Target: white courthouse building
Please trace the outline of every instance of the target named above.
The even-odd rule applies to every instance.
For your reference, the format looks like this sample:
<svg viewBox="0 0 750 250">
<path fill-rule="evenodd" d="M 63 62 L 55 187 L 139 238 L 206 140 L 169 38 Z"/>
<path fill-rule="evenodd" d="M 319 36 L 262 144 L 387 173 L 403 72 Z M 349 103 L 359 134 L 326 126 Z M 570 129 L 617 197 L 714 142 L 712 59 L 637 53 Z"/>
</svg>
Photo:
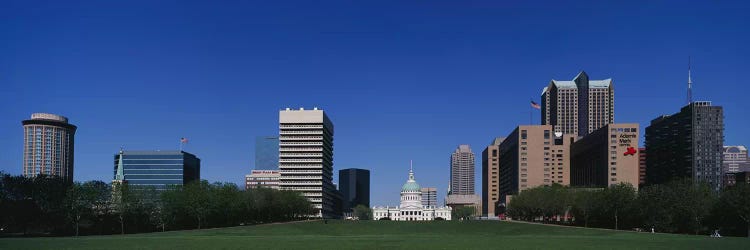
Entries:
<svg viewBox="0 0 750 250">
<path fill-rule="evenodd" d="M 373 207 L 373 220 L 379 220 L 382 218 L 389 218 L 395 221 L 425 221 L 434 220 L 437 218 L 441 218 L 445 220 L 451 220 L 451 213 L 452 209 L 449 207 L 423 206 L 422 203 L 422 192 L 420 186 L 415 180 L 413 171 L 411 168 L 409 172 L 409 177 L 407 181 L 402 187 L 400 195 L 400 206 L 396 207 Z"/>
</svg>

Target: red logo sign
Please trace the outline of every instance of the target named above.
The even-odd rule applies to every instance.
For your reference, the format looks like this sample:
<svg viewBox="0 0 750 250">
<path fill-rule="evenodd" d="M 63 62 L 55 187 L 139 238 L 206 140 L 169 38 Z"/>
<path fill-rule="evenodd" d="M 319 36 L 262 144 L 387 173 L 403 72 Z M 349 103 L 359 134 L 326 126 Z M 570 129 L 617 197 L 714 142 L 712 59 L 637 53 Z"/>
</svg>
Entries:
<svg viewBox="0 0 750 250">
<path fill-rule="evenodd" d="M 638 152 L 637 151 L 634 147 L 628 147 L 626 153 L 625 151 L 624 156 L 633 155 L 634 155 Z"/>
</svg>

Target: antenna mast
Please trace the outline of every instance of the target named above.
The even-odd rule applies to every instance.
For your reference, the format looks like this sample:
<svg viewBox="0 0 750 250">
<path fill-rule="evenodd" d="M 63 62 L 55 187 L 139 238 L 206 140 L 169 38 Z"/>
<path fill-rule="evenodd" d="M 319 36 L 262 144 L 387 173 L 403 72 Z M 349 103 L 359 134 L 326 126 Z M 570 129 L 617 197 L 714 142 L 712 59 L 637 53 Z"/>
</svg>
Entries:
<svg viewBox="0 0 750 250">
<path fill-rule="evenodd" d="M 688 95 L 687 102 L 688 100 L 688 105 L 692 103 L 693 103 L 693 80 L 690 76 L 690 56 L 688 56 Z"/>
</svg>

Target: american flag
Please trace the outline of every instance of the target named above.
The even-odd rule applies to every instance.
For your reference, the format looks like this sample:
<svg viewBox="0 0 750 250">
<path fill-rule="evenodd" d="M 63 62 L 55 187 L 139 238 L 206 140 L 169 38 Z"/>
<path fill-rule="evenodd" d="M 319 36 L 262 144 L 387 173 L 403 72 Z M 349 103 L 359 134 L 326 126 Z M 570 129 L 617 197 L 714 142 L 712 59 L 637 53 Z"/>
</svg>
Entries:
<svg viewBox="0 0 750 250">
<path fill-rule="evenodd" d="M 188 143 L 188 139 L 183 137 L 183 138 L 180 139 L 180 143 L 184 144 L 187 143 Z"/>
<path fill-rule="evenodd" d="M 541 106 L 537 103 L 532 100 L 531 103 L 531 107 L 537 109 L 541 109 Z"/>
</svg>

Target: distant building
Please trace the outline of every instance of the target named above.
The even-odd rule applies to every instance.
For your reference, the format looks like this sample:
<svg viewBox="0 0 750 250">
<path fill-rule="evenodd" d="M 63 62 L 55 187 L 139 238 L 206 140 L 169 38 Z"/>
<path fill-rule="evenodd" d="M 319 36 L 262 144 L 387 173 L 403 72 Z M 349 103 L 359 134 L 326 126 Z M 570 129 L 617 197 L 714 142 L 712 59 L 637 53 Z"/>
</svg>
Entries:
<svg viewBox="0 0 750 250">
<path fill-rule="evenodd" d="M 639 163 L 639 169 L 638 173 L 639 177 L 639 186 L 644 186 L 646 183 L 646 172 L 647 166 L 646 159 L 647 157 L 646 148 L 640 148 L 638 149 Z"/>
<path fill-rule="evenodd" d="M 373 219 L 376 220 L 387 219 L 397 221 L 427 221 L 439 219 L 446 220 L 451 220 L 451 213 L 452 211 L 450 207 L 446 207 L 426 206 L 422 204 L 422 195 L 421 188 L 414 178 L 414 174 L 411 168 L 409 172 L 409 177 L 406 183 L 402 186 L 401 193 L 400 206 L 396 207 L 372 207 Z"/>
<path fill-rule="evenodd" d="M 333 143 L 334 129 L 333 124 L 324 111 L 316 108 L 309 110 L 300 109 L 294 110 L 288 108 L 279 112 L 279 126 L 280 130 L 279 145 L 279 153 L 280 189 L 298 191 L 308 198 L 318 211 L 317 217 L 328 218 L 337 218 L 341 216 L 335 212 L 341 208 L 336 206 L 335 200 L 338 195 L 337 191 L 332 182 L 333 171 Z"/>
<path fill-rule="evenodd" d="M 246 181 L 245 182 L 245 189 L 262 188 L 279 189 L 279 182 L 280 174 L 278 170 L 252 170 L 250 174 L 245 176 Z"/>
<path fill-rule="evenodd" d="M 689 178 L 696 182 L 704 182 L 710 185 L 715 190 L 720 190 L 723 183 L 723 169 L 722 164 L 724 148 L 723 146 L 724 136 L 723 110 L 721 106 L 714 106 L 709 102 L 702 101 L 692 103 L 682 108 L 679 112 L 672 115 L 665 115 L 652 120 L 650 126 L 646 128 L 645 146 L 647 150 L 647 184 L 659 184 L 682 178 Z"/>
<path fill-rule="evenodd" d="M 724 146 L 723 157 L 723 169 L 725 173 L 734 173 L 742 171 L 750 171 L 750 161 L 748 157 L 748 149 L 744 146 Z"/>
<path fill-rule="evenodd" d="M 542 120 L 542 125 L 552 125 L 554 128 L 554 132 L 583 136 L 600 128 L 610 123 L 614 123 L 614 89 L 612 79 L 598 80 L 590 80 L 588 76 L 585 72 L 581 71 L 572 81 L 565 81 L 553 80 L 544 89 L 541 96 L 542 102 L 541 108 Z"/>
<path fill-rule="evenodd" d="M 74 172 L 74 138 L 77 127 L 69 123 L 67 117 L 52 114 L 42 113 L 35 113 L 31 115 L 31 119 L 22 121 L 24 129 L 24 135 L 23 176 L 28 177 L 34 177 L 38 175 L 57 176 L 62 178 L 69 182 L 73 182 Z"/>
<path fill-rule="evenodd" d="M 342 203 L 342 208 L 343 212 L 352 212 L 352 209 L 358 205 L 370 206 L 370 170 L 351 168 L 349 169 L 345 169 L 339 170 L 339 192 L 341 193 Z"/>
<path fill-rule="evenodd" d="M 734 175 L 735 184 L 738 182 L 748 184 L 750 184 L 750 171 L 739 171 L 741 172 L 732 173 L 732 175 Z"/>
<path fill-rule="evenodd" d="M 423 187 L 425 188 L 421 188 L 422 205 L 424 206 L 433 207 L 437 207 L 437 189 L 434 187 Z"/>
<path fill-rule="evenodd" d="M 279 160 L 279 136 L 257 136 L 255 143 L 255 170 L 278 170 Z"/>
<path fill-rule="evenodd" d="M 495 211 L 502 201 L 500 201 L 499 186 L 499 147 L 505 138 L 497 137 L 482 153 L 482 196 L 481 200 L 482 206 L 482 216 L 491 217 L 495 217 L 496 215 Z"/>
<path fill-rule="evenodd" d="M 482 201 L 478 195 L 462 195 L 452 194 L 445 197 L 446 206 L 450 207 L 454 210 L 463 207 L 471 207 L 473 210 L 473 216 L 480 216 L 482 212 L 481 207 L 482 209 Z"/>
<path fill-rule="evenodd" d="M 468 145 L 461 145 L 451 154 L 450 185 L 451 185 L 450 194 L 463 195 L 471 195 L 475 194 L 475 156 Z"/>
<path fill-rule="evenodd" d="M 572 144 L 571 157 L 571 186 L 580 187 L 605 188 L 620 183 L 628 183 L 637 189 L 640 181 L 639 174 L 639 156 L 637 151 L 639 140 L 639 124 L 616 124 L 612 123 L 605 126 L 591 133 Z"/>
<path fill-rule="evenodd" d="M 122 151 L 114 155 L 114 178 L 115 182 L 126 182 L 130 187 L 146 188 L 151 187 L 158 191 L 166 190 L 172 186 L 179 186 L 187 184 L 191 182 L 200 180 L 200 159 L 194 155 L 183 151 Z"/>
</svg>

